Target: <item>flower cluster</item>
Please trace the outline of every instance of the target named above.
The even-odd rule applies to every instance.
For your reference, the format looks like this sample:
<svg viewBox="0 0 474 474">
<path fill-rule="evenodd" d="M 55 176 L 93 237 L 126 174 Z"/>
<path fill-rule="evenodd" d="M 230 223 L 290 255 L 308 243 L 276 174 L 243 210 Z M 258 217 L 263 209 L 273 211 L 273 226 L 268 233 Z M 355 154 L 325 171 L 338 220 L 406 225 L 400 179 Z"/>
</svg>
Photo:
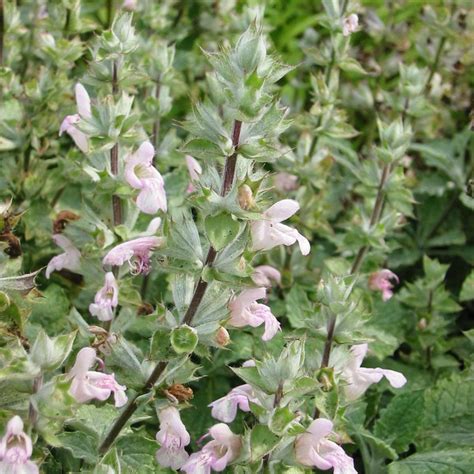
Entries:
<svg viewBox="0 0 474 474">
<path fill-rule="evenodd" d="M 24 425 L 22 420 L 19 416 L 15 416 L 8 421 L 6 428 L 6 432 L 0 441 L 0 472 L 4 473 L 19 474 L 39 474 L 39 468 L 30 459 L 33 450 L 31 438 L 24 432 Z"/>
</svg>

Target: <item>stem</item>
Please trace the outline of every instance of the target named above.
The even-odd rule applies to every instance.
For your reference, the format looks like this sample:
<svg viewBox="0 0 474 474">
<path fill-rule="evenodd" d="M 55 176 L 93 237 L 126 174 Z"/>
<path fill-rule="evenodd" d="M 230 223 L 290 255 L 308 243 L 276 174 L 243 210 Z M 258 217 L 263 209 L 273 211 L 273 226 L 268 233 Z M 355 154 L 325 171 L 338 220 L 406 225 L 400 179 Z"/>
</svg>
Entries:
<svg viewBox="0 0 474 474">
<path fill-rule="evenodd" d="M 160 128 L 161 124 L 160 117 L 159 115 L 155 121 L 154 120 L 152 135 L 152 142 L 155 148 L 156 149 L 157 149 L 159 141 Z M 159 80 L 158 80 L 156 84 L 155 91 L 155 97 L 157 100 L 159 99 L 160 91 L 161 86 Z"/>
<path fill-rule="evenodd" d="M 435 58 L 430 70 L 429 76 L 425 85 L 425 91 L 428 89 L 432 79 L 437 69 L 440 59 L 442 51 L 446 42 L 446 38 L 444 35 L 440 40 L 438 46 L 435 56 Z"/>
<path fill-rule="evenodd" d="M 325 80 L 326 84 L 329 84 L 330 77 L 335 64 L 336 56 L 334 45 L 331 51 L 331 58 L 329 63 L 325 72 Z M 310 157 L 314 153 L 317 143 L 317 138 L 318 137 L 314 136 L 310 146 L 309 155 Z M 340 16 L 343 17 L 347 8 L 349 1 L 345 0 L 342 6 Z M 320 116 L 316 127 L 317 129 L 321 124 L 322 120 Z"/>
<path fill-rule="evenodd" d="M 29 408 L 29 412 L 28 416 L 30 424 L 34 427 L 36 423 L 38 418 L 38 413 L 33 404 L 30 401 Z M 40 375 L 34 379 L 33 384 L 33 395 L 37 393 L 41 388 L 43 384 L 43 377 L 44 376 Z"/>
<path fill-rule="evenodd" d="M 3 60 L 4 42 L 4 32 L 5 28 L 4 15 L 4 9 L 3 0 L 0 0 L 0 66 L 4 65 L 3 64 Z"/>
<path fill-rule="evenodd" d="M 154 386 L 164 371 L 167 365 L 167 361 L 159 361 L 143 387 L 129 402 L 121 414 L 114 423 L 106 437 L 99 447 L 99 452 L 103 454 L 108 450 L 122 429 L 138 407 L 137 402 L 137 398 L 149 392 Z M 235 120 L 232 139 L 234 148 L 233 154 L 227 158 L 224 170 L 223 183 L 220 195 L 225 196 L 230 189 L 234 181 L 237 156 L 237 149 L 239 142 L 242 122 Z M 183 319 L 183 324 L 190 324 L 203 298 L 207 288 L 208 283 L 200 277 L 196 287 L 190 304 Z M 205 263 L 206 266 L 211 266 L 217 255 L 216 250 L 211 246 L 208 252 Z"/>
<path fill-rule="evenodd" d="M 107 27 L 110 28 L 112 24 L 113 14 L 113 0 L 107 0 Z"/>
<path fill-rule="evenodd" d="M 371 216 L 370 223 L 370 227 L 372 227 L 378 222 L 381 217 L 384 199 L 384 188 L 390 173 L 391 167 L 389 164 L 385 164 L 382 170 L 375 203 Z M 328 367 L 333 341 L 337 317 L 335 314 L 330 320 L 328 324 L 328 332 L 324 348 L 322 360 L 321 364 L 321 368 Z M 359 271 L 369 247 L 367 245 L 360 248 L 351 269 L 351 274 L 355 274 Z"/>
<path fill-rule="evenodd" d="M 113 195 L 112 198 L 113 222 L 114 226 L 120 225 L 122 222 L 122 206 L 120 198 L 116 195 Z M 118 142 L 112 148 L 110 152 L 110 156 L 111 168 L 112 175 L 117 176 L 119 170 L 118 157 L 119 153 Z M 117 62 L 115 59 L 112 66 L 112 92 L 114 96 L 118 94 L 118 81 Z"/>
<path fill-rule="evenodd" d="M 280 382 L 277 388 L 277 390 L 275 394 L 274 399 L 273 407 L 275 408 L 279 407 L 281 400 L 283 396 L 283 382 Z"/>
<path fill-rule="evenodd" d="M 66 16 L 64 28 L 64 31 L 67 37 L 67 35 L 69 30 L 71 17 L 71 10 L 72 9 L 68 8 L 66 10 Z"/>
</svg>

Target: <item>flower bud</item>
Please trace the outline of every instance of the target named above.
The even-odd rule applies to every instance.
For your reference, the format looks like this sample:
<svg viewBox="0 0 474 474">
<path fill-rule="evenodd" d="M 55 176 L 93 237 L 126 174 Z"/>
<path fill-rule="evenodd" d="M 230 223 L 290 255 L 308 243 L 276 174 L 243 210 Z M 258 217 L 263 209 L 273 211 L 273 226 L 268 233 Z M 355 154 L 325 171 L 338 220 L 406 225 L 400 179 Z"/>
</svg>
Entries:
<svg viewBox="0 0 474 474">
<path fill-rule="evenodd" d="M 317 377 L 318 381 L 320 382 L 322 386 L 321 387 L 324 392 L 328 392 L 332 390 L 333 389 L 335 385 L 334 376 L 334 369 L 330 368 L 323 368 L 319 370 Z"/>
<path fill-rule="evenodd" d="M 192 353 L 198 343 L 198 337 L 197 333 L 195 329 L 187 325 L 182 325 L 182 326 L 175 328 L 171 333 L 170 339 L 171 345 L 177 354 Z"/>
<path fill-rule="evenodd" d="M 227 346 L 230 342 L 231 340 L 228 332 L 225 328 L 221 326 L 216 332 L 214 340 L 215 340 L 216 344 L 222 347 L 223 347 Z"/>
<path fill-rule="evenodd" d="M 417 326 L 420 331 L 425 331 L 428 325 L 427 320 L 424 318 L 423 318 L 418 322 Z"/>
<path fill-rule="evenodd" d="M 253 194 L 251 188 L 246 184 L 244 184 L 238 188 L 238 200 L 239 204 L 242 209 L 247 210 L 251 208 L 255 205 L 255 200 L 254 202 Z"/>
</svg>

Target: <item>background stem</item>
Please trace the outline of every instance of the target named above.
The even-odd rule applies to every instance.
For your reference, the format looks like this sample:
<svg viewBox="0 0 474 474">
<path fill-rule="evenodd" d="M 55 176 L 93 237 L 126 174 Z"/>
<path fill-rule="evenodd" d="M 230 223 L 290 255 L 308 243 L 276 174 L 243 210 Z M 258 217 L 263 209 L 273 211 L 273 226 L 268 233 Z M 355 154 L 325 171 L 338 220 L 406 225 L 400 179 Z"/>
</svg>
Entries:
<svg viewBox="0 0 474 474">
<path fill-rule="evenodd" d="M 370 222 L 370 227 L 373 227 L 380 219 L 382 213 L 384 198 L 384 188 L 390 173 L 391 167 L 389 164 L 385 164 L 382 170 L 375 203 L 372 212 Z M 328 324 L 328 331 L 322 357 L 321 368 L 328 367 L 333 341 L 337 317 L 335 314 L 330 320 Z M 368 246 L 363 246 L 358 252 L 351 269 L 351 274 L 358 273 L 361 267 L 366 254 L 369 248 Z"/>
<path fill-rule="evenodd" d="M 0 66 L 4 65 L 3 64 L 4 48 L 4 31 L 5 27 L 4 16 L 4 9 L 3 0 L 0 0 Z"/>
</svg>

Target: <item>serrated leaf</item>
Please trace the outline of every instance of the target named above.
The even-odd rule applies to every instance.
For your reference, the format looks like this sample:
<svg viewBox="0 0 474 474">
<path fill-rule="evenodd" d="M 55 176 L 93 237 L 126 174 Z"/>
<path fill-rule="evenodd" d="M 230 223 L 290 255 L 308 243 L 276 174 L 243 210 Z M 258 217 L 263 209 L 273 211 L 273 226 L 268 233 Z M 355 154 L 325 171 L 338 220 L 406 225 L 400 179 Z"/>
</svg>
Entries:
<svg viewBox="0 0 474 474">
<path fill-rule="evenodd" d="M 114 344 L 111 345 L 111 352 L 107 359 L 107 366 L 114 370 L 120 383 L 124 383 L 128 387 L 141 387 L 146 379 L 140 363 L 130 343 L 126 341 L 124 337 L 119 336 Z"/>
<path fill-rule="evenodd" d="M 471 271 L 471 272 L 464 281 L 461 290 L 459 297 L 459 301 L 469 301 L 474 299 L 474 271 Z"/>
<path fill-rule="evenodd" d="M 205 227 L 207 235 L 211 244 L 215 250 L 219 251 L 231 242 L 232 242 L 239 232 L 240 226 L 239 222 L 232 218 L 229 214 L 222 213 L 215 216 L 208 216 L 205 220 Z"/>
<path fill-rule="evenodd" d="M 91 464 L 96 464 L 98 456 L 97 449 L 97 438 L 89 434 L 79 431 L 75 431 L 73 432 L 64 432 L 58 435 L 58 437 L 63 447 L 71 452 L 74 457 L 78 459 L 82 459 Z"/>
<path fill-rule="evenodd" d="M 403 452 L 407 450 L 411 442 L 413 442 L 423 418 L 424 398 L 424 394 L 421 390 L 416 392 L 404 393 L 393 398 L 389 405 L 382 412 L 374 427 L 374 434 L 391 445 L 399 452 Z"/>
<path fill-rule="evenodd" d="M 255 462 L 261 459 L 275 447 L 279 440 L 278 436 L 271 432 L 267 426 L 259 425 L 254 427 L 251 433 L 250 438 L 251 462 Z"/>
<path fill-rule="evenodd" d="M 208 140 L 204 139 L 192 139 L 185 144 L 182 148 L 181 152 L 189 154 L 196 158 L 208 160 L 226 157 L 223 151 L 219 146 L 212 142 Z"/>
<path fill-rule="evenodd" d="M 292 426 L 294 421 L 297 416 L 287 405 L 286 407 L 278 408 L 273 411 L 270 418 L 269 425 L 270 430 L 274 433 L 280 436 L 286 433 Z"/>
<path fill-rule="evenodd" d="M 388 474 L 471 474 L 474 470 L 474 450 L 470 449 L 456 449 L 449 450 L 419 453 L 413 455 L 403 460 L 392 463 L 388 466 Z"/>
<path fill-rule="evenodd" d="M 474 398 L 474 378 L 463 378 L 458 376 L 454 376 L 449 379 L 443 379 L 434 386 L 426 391 L 425 398 L 425 413 L 422 425 L 418 435 L 419 443 L 424 446 L 436 444 L 437 434 L 446 426 L 451 426 L 456 429 L 454 422 L 462 417 L 468 417 L 472 415 L 472 401 Z M 457 446 L 456 441 L 451 443 Z M 449 439 L 444 443 L 450 443 Z M 460 427 L 461 433 L 464 429 Z"/>
<path fill-rule="evenodd" d="M 144 474 L 149 473 L 154 473 L 167 472 L 158 467 L 155 458 L 155 454 L 158 447 L 156 441 L 150 439 L 140 435 L 135 434 L 121 437 L 116 444 L 117 453 L 120 460 L 121 466 L 124 472 L 139 472 Z"/>
</svg>

